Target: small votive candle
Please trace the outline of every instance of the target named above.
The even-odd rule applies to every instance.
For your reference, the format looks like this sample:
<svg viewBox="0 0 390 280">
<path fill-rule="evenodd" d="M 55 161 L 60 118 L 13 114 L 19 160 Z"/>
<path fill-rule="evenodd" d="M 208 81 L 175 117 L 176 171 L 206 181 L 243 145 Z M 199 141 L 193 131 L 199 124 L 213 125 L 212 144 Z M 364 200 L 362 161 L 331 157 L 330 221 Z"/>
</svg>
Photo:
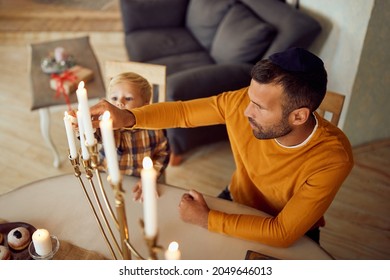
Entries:
<svg viewBox="0 0 390 280">
<path fill-rule="evenodd" d="M 175 241 L 174 241 L 170 243 L 168 247 L 168 250 L 166 250 L 165 255 L 165 259 L 168 260 L 180 260 L 181 256 L 181 253 L 178 248 L 179 248 L 179 244 Z"/>
<path fill-rule="evenodd" d="M 51 238 L 49 232 L 45 229 L 38 229 L 32 234 L 32 239 L 36 253 L 41 256 L 45 256 L 52 252 L 52 245 Z"/>
</svg>

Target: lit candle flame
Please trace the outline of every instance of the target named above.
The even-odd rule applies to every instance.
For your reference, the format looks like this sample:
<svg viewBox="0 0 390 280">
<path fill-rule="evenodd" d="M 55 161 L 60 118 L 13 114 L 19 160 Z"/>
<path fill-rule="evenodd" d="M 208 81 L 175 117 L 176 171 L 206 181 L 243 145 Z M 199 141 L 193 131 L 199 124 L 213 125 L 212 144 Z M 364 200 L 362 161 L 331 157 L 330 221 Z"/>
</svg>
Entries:
<svg viewBox="0 0 390 280">
<path fill-rule="evenodd" d="M 179 247 L 179 244 L 175 241 L 174 241 L 170 243 L 168 247 L 168 250 L 171 251 L 177 251 Z"/>
<path fill-rule="evenodd" d="M 143 160 L 143 168 L 146 169 L 151 169 L 153 167 L 153 163 L 150 157 L 144 157 Z"/>
<path fill-rule="evenodd" d="M 178 248 L 179 248 L 179 244 L 175 241 L 174 241 L 170 243 L 166 252 L 165 253 L 165 258 L 168 260 L 180 260 L 181 258 L 181 253 Z"/>
<path fill-rule="evenodd" d="M 84 81 L 81 81 L 78 85 L 78 89 L 80 89 L 84 88 Z"/>
<path fill-rule="evenodd" d="M 105 111 L 103 114 L 102 119 L 104 121 L 108 121 L 110 118 L 110 112 L 109 111 Z"/>
</svg>

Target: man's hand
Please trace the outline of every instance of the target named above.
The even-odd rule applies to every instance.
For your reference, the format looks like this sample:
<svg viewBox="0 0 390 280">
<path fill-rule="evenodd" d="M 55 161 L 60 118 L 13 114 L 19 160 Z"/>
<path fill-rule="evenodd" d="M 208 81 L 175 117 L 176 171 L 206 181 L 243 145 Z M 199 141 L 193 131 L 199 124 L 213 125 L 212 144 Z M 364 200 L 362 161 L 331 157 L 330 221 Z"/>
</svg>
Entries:
<svg viewBox="0 0 390 280">
<path fill-rule="evenodd" d="M 179 204 L 179 212 L 181 219 L 185 222 L 193 224 L 198 225 L 207 229 L 208 227 L 208 215 L 210 210 L 202 194 L 194 190 L 190 190 L 189 193 L 184 194 Z"/>
<path fill-rule="evenodd" d="M 135 118 L 133 114 L 129 111 L 124 109 L 120 109 L 112 104 L 105 100 L 101 100 L 95 105 L 90 108 L 90 112 L 92 121 L 93 128 L 98 128 L 100 120 L 99 117 L 102 116 L 105 111 L 109 111 L 111 118 L 113 121 L 113 129 L 118 129 L 127 127 L 131 127 L 135 125 Z"/>
</svg>

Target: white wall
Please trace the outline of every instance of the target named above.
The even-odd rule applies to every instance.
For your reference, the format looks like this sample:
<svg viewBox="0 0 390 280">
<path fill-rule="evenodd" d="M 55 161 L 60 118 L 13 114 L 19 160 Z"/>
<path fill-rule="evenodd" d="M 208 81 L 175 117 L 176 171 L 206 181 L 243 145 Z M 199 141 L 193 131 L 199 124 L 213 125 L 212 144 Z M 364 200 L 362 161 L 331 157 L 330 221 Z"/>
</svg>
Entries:
<svg viewBox="0 0 390 280">
<path fill-rule="evenodd" d="M 321 35 L 317 38 L 310 50 L 322 58 L 328 73 L 328 90 L 341 93 L 346 96 L 345 103 L 338 127 L 343 128 L 358 67 L 369 20 L 375 0 L 299 0 L 300 9 L 318 20 L 323 28 Z"/>
</svg>

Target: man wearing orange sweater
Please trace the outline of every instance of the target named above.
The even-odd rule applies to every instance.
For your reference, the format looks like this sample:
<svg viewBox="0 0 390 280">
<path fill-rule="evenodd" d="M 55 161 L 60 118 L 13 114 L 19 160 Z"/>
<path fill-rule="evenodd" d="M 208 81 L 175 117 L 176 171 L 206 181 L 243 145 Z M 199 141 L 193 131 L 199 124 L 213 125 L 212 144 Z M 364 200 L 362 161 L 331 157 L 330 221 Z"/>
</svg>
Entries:
<svg viewBox="0 0 390 280">
<path fill-rule="evenodd" d="M 184 221 L 204 227 L 209 230 L 274 246 L 288 247 L 305 234 L 319 243 L 319 228 L 325 224 L 323 217 L 343 182 L 353 167 L 353 158 L 350 143 L 342 131 L 315 113 L 326 93 L 327 75 L 322 60 L 313 54 L 301 48 L 294 48 L 273 55 L 253 66 L 251 83 L 248 87 L 211 97 L 182 102 L 159 103 L 128 111 L 115 109 L 107 102 L 103 101 L 91 108 L 91 115 L 100 115 L 106 110 L 111 111 L 115 128 L 125 127 L 134 128 L 157 129 L 176 127 L 192 127 L 217 124 L 226 124 L 230 142 L 236 165 L 230 184 L 221 196 L 263 211 L 270 216 L 255 216 L 223 213 L 209 208 L 202 195 L 194 190 L 184 195 L 179 205 L 179 212 Z M 139 198 L 141 194 L 136 190 L 135 197 Z"/>
</svg>

